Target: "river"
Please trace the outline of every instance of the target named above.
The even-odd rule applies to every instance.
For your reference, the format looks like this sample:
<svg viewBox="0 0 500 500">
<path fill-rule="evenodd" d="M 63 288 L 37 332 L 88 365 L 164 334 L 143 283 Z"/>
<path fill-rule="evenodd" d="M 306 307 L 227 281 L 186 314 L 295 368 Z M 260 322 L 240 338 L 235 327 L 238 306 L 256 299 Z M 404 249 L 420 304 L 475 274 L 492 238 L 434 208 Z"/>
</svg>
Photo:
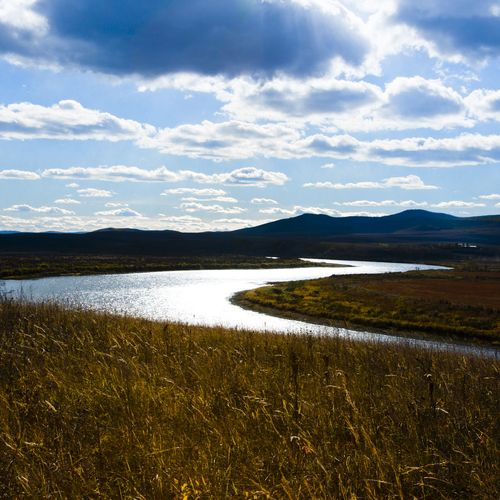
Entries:
<svg viewBox="0 0 500 500">
<path fill-rule="evenodd" d="M 336 335 L 349 338 L 390 343 L 412 343 L 426 348 L 495 353 L 493 349 L 392 336 L 382 334 L 329 327 L 276 317 L 243 309 L 231 303 L 230 299 L 235 293 L 271 283 L 320 278 L 335 275 L 360 274 L 375 274 L 416 270 L 440 269 L 438 266 L 414 264 L 316 259 L 303 259 L 312 262 L 320 263 L 324 266 L 277 269 L 197 270 L 82 276 L 51 277 L 33 280 L 7 280 L 2 283 L 5 291 L 15 296 L 23 295 L 31 301 L 51 300 L 68 305 L 142 317 L 149 319 L 212 326 L 219 325 L 232 328 L 279 332 Z M 340 267 L 325 267 L 324 264 L 333 264 Z"/>
</svg>

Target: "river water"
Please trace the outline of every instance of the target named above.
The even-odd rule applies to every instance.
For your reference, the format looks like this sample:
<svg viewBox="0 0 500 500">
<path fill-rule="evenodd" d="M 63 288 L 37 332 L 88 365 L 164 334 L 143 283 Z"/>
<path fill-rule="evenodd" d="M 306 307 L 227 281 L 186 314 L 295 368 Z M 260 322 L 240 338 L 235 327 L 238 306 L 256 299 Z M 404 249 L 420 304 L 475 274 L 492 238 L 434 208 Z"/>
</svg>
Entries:
<svg viewBox="0 0 500 500">
<path fill-rule="evenodd" d="M 284 269 L 218 270 L 169 271 L 161 272 L 43 278 L 34 280 L 8 280 L 3 282 L 4 291 L 15 296 L 22 295 L 33 301 L 50 300 L 69 305 L 154 319 L 192 324 L 278 332 L 336 335 L 349 338 L 390 343 L 409 343 L 435 349 L 455 350 L 488 354 L 496 352 L 492 349 L 422 340 L 403 338 L 381 334 L 329 327 L 276 317 L 243 309 L 231 303 L 230 298 L 237 292 L 254 288 L 270 283 L 320 278 L 335 275 L 360 274 L 375 274 L 440 268 L 436 266 L 410 264 L 318 259 L 303 259 L 313 262 L 339 265 L 344 267 L 308 267 Z"/>
</svg>

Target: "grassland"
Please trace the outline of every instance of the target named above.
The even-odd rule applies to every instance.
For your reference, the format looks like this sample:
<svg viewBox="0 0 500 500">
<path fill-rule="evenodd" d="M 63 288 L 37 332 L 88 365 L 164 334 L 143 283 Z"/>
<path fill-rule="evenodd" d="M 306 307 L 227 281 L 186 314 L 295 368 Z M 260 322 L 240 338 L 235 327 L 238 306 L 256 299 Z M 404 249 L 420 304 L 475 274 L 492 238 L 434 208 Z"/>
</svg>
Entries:
<svg viewBox="0 0 500 500">
<path fill-rule="evenodd" d="M 364 327 L 391 332 L 414 334 L 428 334 L 465 340 L 478 339 L 500 343 L 500 264 L 490 263 L 480 264 L 461 264 L 457 269 L 446 271 L 422 271 L 400 274 L 339 276 L 315 280 L 278 284 L 245 292 L 236 297 L 236 302 L 244 306 L 254 308 L 264 308 L 266 312 L 300 318 L 313 322 L 321 322 L 354 328 Z"/>
<path fill-rule="evenodd" d="M 144 272 L 179 270 L 194 270 L 198 269 L 267 268 L 305 267 L 314 265 L 295 258 L 288 258 L 275 260 L 262 257 L 234 256 L 210 257 L 167 257 L 145 256 L 48 254 L 0 254 L 0 279 L 26 279 L 52 276 Z"/>
<path fill-rule="evenodd" d="M 54 305 L 22 303 L 0 299 L 0 497 L 11 498 L 289 498 L 499 498 L 499 363 L 495 360 L 395 346 L 354 343 L 336 338 L 285 336 L 171 324 L 79 311 L 69 311 Z"/>
</svg>

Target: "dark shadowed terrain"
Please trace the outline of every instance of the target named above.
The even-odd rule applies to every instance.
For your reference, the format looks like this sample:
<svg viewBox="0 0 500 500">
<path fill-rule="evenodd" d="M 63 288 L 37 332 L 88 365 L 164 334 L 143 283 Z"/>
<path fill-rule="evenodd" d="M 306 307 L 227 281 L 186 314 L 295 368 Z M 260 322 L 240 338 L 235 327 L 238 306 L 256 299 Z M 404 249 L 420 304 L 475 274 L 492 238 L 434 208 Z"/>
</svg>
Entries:
<svg viewBox="0 0 500 500">
<path fill-rule="evenodd" d="M 492 258 L 500 256 L 500 216 L 488 216 L 463 218 L 420 210 L 409 210 L 395 215 L 383 217 L 352 217 L 338 218 L 321 215 L 307 214 L 254 227 L 228 232 L 183 233 L 174 231 L 146 231 L 127 229 L 105 229 L 88 233 L 22 233 L 0 234 L 0 253 L 61 254 L 169 256 L 213 256 L 236 255 L 255 256 L 276 255 L 284 257 L 298 257 L 302 256 L 347 259 L 427 262 L 476 258 Z"/>
</svg>

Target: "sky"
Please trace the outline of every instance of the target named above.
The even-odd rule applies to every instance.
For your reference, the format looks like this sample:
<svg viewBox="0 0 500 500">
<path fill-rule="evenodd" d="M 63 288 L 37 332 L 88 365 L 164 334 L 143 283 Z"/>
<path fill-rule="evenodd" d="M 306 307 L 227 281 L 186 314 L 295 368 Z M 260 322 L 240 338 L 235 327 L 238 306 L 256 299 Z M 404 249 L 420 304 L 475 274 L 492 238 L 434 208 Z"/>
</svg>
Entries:
<svg viewBox="0 0 500 500">
<path fill-rule="evenodd" d="M 153 0 L 0 0 L 0 231 L 91 231 L 107 226 L 188 231 L 231 230 L 307 213 L 320 213 L 333 216 L 386 215 L 414 208 L 465 216 L 500 214 L 500 0 L 467 0 Z"/>
</svg>

